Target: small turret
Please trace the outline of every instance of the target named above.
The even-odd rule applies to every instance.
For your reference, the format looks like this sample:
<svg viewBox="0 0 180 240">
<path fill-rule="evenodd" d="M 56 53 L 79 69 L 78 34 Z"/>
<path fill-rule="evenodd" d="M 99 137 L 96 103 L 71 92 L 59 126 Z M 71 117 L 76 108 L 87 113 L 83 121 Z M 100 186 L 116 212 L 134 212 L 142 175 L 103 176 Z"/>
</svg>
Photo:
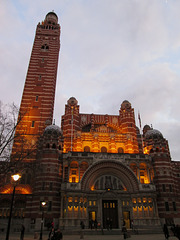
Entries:
<svg viewBox="0 0 180 240">
<path fill-rule="evenodd" d="M 165 139 L 160 131 L 156 129 L 154 129 L 148 125 L 145 125 L 143 129 L 143 133 L 144 147 L 144 153 L 147 154 L 167 154 L 169 156 L 170 156 L 168 144 L 167 140 Z"/>
<path fill-rule="evenodd" d="M 64 142 L 64 152 L 73 151 L 77 151 L 77 149 L 74 145 L 74 141 L 75 133 L 80 129 L 79 126 L 79 107 L 78 102 L 75 97 L 70 97 L 65 106 L 65 113 L 63 117 L 62 116 L 61 129 L 63 130 Z"/>
<path fill-rule="evenodd" d="M 46 15 L 45 20 L 45 22 L 49 24 L 53 24 L 53 25 L 58 23 L 58 17 L 53 11 L 51 12 L 50 12 Z"/>
<path fill-rule="evenodd" d="M 131 104 L 129 101 L 125 100 L 124 100 L 121 105 L 121 107 L 119 111 L 121 127 L 123 134 L 126 134 L 127 138 L 127 140 L 125 152 L 130 153 L 139 153 L 139 149 L 137 139 L 136 127 L 135 122 L 134 110 L 131 106 Z"/>
</svg>

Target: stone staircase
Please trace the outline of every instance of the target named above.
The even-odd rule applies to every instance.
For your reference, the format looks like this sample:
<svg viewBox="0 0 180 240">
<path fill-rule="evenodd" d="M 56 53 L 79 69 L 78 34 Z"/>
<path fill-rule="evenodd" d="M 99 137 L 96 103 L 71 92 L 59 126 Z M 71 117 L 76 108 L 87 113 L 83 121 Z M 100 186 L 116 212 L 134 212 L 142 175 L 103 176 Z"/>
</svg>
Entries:
<svg viewBox="0 0 180 240">
<path fill-rule="evenodd" d="M 146 228 L 139 228 L 141 229 L 135 228 L 134 230 L 130 229 L 127 230 L 130 235 L 134 235 L 155 234 L 162 234 L 163 232 L 161 226 L 154 226 L 152 229 L 152 226 L 148 228 L 147 229 L 147 225 Z M 110 230 L 104 229 L 96 229 L 98 230 L 92 229 L 85 229 L 83 230 L 85 235 L 122 235 L 122 233 L 121 229 L 114 229 Z M 76 235 L 80 234 L 81 230 L 82 229 L 73 229 L 75 230 L 70 229 L 72 230 L 63 230 L 63 234 L 66 235 Z"/>
</svg>

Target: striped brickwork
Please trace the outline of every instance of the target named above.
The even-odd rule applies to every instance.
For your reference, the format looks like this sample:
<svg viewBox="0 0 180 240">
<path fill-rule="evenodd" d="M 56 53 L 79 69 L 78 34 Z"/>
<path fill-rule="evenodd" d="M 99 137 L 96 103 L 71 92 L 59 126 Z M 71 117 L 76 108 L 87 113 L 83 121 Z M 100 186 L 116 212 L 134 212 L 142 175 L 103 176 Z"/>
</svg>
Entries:
<svg viewBox="0 0 180 240">
<path fill-rule="evenodd" d="M 77 105 L 77 101 L 75 98 L 70 98 L 67 105 L 65 107 L 65 113 L 62 118 L 62 122 L 61 127 L 63 131 L 64 141 L 64 151 L 65 153 L 69 151 L 82 152 L 88 147 L 90 152 L 100 152 L 104 150 L 110 153 L 139 153 L 139 150 L 135 123 L 134 110 L 133 108 L 123 109 L 121 107 L 119 115 L 113 115 L 85 114 L 79 113 L 79 105 Z M 72 105 L 71 103 L 71 99 L 75 99 Z"/>
<path fill-rule="evenodd" d="M 159 215 L 159 217 L 165 221 L 169 224 L 175 223 L 179 223 L 180 215 L 180 176 L 180 162 L 176 161 L 176 162 L 171 160 L 169 148 L 167 140 L 155 130 L 151 129 L 152 135 L 149 136 L 148 133 L 144 135 L 144 148 L 146 152 L 151 156 L 153 160 L 154 178 L 154 182 L 156 186 L 157 194 L 157 204 Z"/>
<path fill-rule="evenodd" d="M 53 222 L 51 221 L 57 222 L 61 212 L 60 208 L 61 204 L 60 191 L 62 179 L 62 150 L 63 146 L 62 137 L 60 133 L 55 130 L 45 130 L 42 138 L 41 136 L 40 145 L 38 150 L 37 159 L 37 166 L 36 173 L 34 181 L 33 194 L 29 202 L 28 200 L 27 202 L 25 218 L 27 222 L 30 219 L 40 219 L 42 214 L 42 209 L 40 206 L 41 202 L 44 201 L 46 202 L 46 206 L 44 208 L 44 217 L 46 220 L 46 222 Z M 34 227 L 37 228 L 39 227 L 38 221 Z"/>
<path fill-rule="evenodd" d="M 58 17 L 53 13 L 49 13 L 46 17 L 44 22 L 38 24 L 37 27 L 33 46 L 28 69 L 23 93 L 21 103 L 20 110 L 20 114 L 22 114 L 23 118 L 20 123 L 17 127 L 16 131 L 16 135 L 23 134 L 28 141 L 33 145 L 37 139 L 37 137 L 41 135 L 46 126 L 47 123 L 52 123 L 53 115 L 55 92 L 58 61 L 59 52 L 60 46 L 60 27 L 58 23 Z M 19 151 L 20 146 L 19 140 L 14 142 L 13 153 Z"/>
</svg>

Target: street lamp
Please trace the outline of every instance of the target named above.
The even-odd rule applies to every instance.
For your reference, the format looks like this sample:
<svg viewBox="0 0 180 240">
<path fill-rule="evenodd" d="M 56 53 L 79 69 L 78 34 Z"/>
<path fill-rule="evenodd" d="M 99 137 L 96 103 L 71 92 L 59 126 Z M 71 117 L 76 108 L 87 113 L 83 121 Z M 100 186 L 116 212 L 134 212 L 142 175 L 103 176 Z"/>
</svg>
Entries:
<svg viewBox="0 0 180 240">
<path fill-rule="evenodd" d="M 44 212 L 44 207 L 46 204 L 46 202 L 44 201 L 41 202 L 42 214 L 41 225 L 40 236 L 39 240 L 42 240 L 43 230 L 43 226 Z"/>
<path fill-rule="evenodd" d="M 6 236 L 6 240 L 9 240 L 10 227 L 12 214 L 13 205 L 15 193 L 16 183 L 21 177 L 19 174 L 16 174 L 11 176 L 14 187 L 13 188 L 12 200 L 11 201 L 10 212 L 9 216 L 7 229 Z"/>
</svg>

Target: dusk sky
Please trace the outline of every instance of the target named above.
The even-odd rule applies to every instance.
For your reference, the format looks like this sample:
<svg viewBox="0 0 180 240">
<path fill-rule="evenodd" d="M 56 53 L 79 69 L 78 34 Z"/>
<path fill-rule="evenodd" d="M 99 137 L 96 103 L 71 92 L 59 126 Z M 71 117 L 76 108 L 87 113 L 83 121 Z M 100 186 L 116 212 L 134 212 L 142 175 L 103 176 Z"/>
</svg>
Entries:
<svg viewBox="0 0 180 240">
<path fill-rule="evenodd" d="M 53 10 L 58 15 L 61 32 L 60 40 L 61 44 L 58 68 L 54 116 L 57 125 L 60 125 L 61 114 L 63 115 L 66 102 L 73 95 L 78 101 L 81 113 L 119 114 L 121 103 L 125 100 L 129 100 L 135 110 L 136 122 L 138 127 L 138 111 L 140 112 L 142 125 L 152 125 L 154 129 L 158 129 L 169 142 L 172 160 L 180 160 L 180 33 L 180 0 L 50 0 L 38 0 L 34 1 L 22 0 L 0 0 L 0 76 L 1 80 L 0 99 L 5 105 L 13 102 L 19 107 L 21 99 L 36 29 L 37 23 L 43 21 L 47 13 Z"/>
</svg>

